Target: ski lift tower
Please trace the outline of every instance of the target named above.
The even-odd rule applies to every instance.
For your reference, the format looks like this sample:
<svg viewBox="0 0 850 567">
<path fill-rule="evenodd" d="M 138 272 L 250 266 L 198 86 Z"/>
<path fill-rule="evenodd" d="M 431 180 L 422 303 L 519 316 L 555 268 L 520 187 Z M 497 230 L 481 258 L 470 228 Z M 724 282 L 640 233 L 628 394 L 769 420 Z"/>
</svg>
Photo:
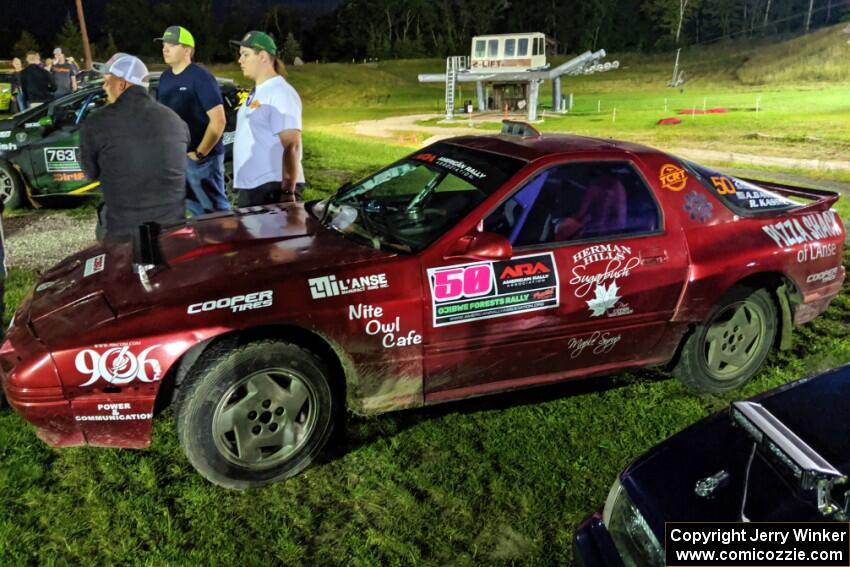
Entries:
<svg viewBox="0 0 850 567">
<path fill-rule="evenodd" d="M 546 80 L 553 80 L 553 109 L 558 112 L 566 110 L 561 97 L 561 76 L 567 75 L 587 74 L 619 68 L 619 62 L 599 63 L 606 55 L 605 51 L 587 52 L 553 69 L 546 60 L 547 38 L 541 32 L 476 36 L 472 38 L 471 56 L 451 56 L 446 59 L 446 74 L 420 74 L 418 80 L 424 83 L 445 83 L 446 120 L 452 120 L 455 114 L 458 83 L 475 82 L 479 111 L 495 110 L 514 111 L 527 109 L 528 121 L 536 121 L 540 86 Z"/>
</svg>

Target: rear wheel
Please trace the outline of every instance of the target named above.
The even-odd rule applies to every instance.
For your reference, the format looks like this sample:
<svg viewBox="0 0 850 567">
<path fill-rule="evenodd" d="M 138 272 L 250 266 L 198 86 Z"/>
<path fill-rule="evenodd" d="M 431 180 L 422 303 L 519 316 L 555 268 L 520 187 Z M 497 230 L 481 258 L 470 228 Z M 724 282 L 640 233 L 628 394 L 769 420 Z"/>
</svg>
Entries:
<svg viewBox="0 0 850 567">
<path fill-rule="evenodd" d="M 14 209 L 21 208 L 26 205 L 25 187 L 23 181 L 18 173 L 12 165 L 6 161 L 0 161 L 0 197 L 6 209 Z"/>
<path fill-rule="evenodd" d="M 305 469 L 320 452 L 330 437 L 335 415 L 335 402 L 326 365 L 312 353 L 288 342 L 265 339 L 225 352 L 202 357 L 191 374 L 181 386 L 178 398 L 177 426 L 180 443 L 188 459 L 198 472 L 210 481 L 228 488 L 249 488 L 277 482 L 294 475 Z"/>
<path fill-rule="evenodd" d="M 706 322 L 698 326 L 685 342 L 680 359 L 673 371 L 674 376 L 693 389 L 706 392 L 719 393 L 738 388 L 758 372 L 769 353 L 777 332 L 777 308 L 769 292 L 763 289 L 754 290 L 744 287 L 736 287 L 726 294 L 712 310 Z"/>
</svg>

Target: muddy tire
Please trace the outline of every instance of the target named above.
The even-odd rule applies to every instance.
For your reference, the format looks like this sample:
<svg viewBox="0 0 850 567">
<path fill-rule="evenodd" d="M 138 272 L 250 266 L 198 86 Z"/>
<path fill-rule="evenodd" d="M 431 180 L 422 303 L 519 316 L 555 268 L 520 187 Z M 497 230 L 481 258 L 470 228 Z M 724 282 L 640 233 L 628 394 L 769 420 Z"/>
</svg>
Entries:
<svg viewBox="0 0 850 567">
<path fill-rule="evenodd" d="M 307 467 L 322 450 L 330 437 L 338 411 L 327 366 L 311 352 L 291 343 L 277 340 L 262 340 L 219 352 L 214 347 L 199 359 L 192 371 L 180 387 L 177 402 L 177 431 L 180 444 L 189 461 L 200 474 L 212 482 L 227 488 L 243 489 L 275 483 L 297 474 Z"/>
<path fill-rule="evenodd" d="M 698 326 L 686 340 L 673 374 L 687 386 L 693 390 L 712 393 L 721 393 L 740 387 L 759 371 L 770 351 L 776 336 L 778 324 L 778 311 L 769 290 L 737 287 L 727 292 L 712 309 L 705 323 Z"/>
</svg>

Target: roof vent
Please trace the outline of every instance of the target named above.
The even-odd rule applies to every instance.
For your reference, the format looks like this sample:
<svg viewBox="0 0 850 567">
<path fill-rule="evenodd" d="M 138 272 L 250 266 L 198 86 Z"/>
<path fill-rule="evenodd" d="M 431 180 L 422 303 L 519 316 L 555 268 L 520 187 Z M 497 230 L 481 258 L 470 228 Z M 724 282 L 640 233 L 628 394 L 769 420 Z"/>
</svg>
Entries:
<svg viewBox="0 0 850 567">
<path fill-rule="evenodd" d="M 540 132 L 528 123 L 520 121 L 503 120 L 501 134 L 504 135 L 536 138 L 541 136 Z"/>
</svg>

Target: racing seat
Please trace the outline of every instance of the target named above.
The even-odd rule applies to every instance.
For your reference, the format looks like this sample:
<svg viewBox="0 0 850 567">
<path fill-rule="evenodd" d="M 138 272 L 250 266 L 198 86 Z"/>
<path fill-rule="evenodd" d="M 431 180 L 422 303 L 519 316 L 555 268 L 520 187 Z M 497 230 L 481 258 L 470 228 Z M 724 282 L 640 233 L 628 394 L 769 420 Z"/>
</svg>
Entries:
<svg viewBox="0 0 850 567">
<path fill-rule="evenodd" d="M 603 174 L 592 179 L 588 184 L 578 208 L 574 213 L 561 219 L 557 224 L 555 230 L 555 238 L 560 241 L 584 238 L 590 238 L 612 234 L 623 233 L 627 227 L 628 209 L 628 200 L 626 191 L 621 181 L 615 176 L 608 174 Z"/>
</svg>

